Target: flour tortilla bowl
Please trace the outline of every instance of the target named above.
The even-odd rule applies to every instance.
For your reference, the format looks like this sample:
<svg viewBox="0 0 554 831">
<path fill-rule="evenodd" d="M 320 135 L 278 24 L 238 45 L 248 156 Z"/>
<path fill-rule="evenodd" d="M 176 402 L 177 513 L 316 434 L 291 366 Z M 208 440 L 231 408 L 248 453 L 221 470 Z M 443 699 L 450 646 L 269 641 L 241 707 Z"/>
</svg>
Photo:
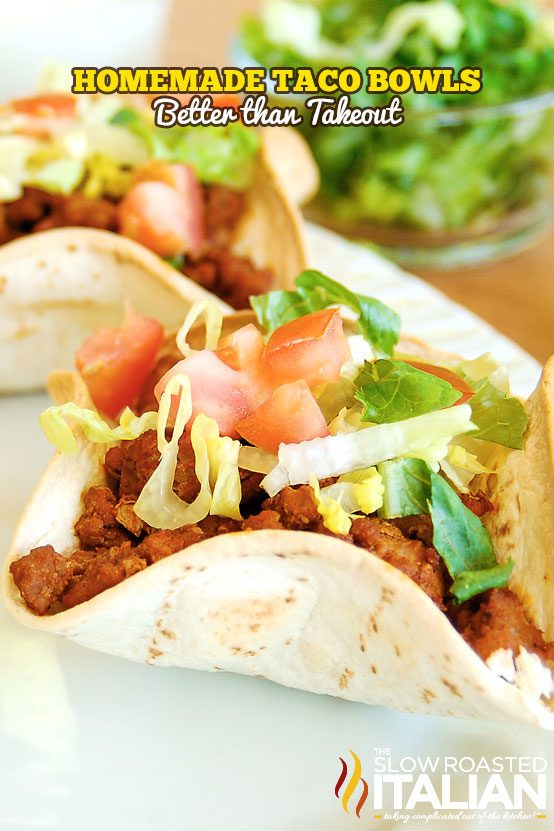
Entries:
<svg viewBox="0 0 554 831">
<path fill-rule="evenodd" d="M 73 527 L 81 511 L 81 494 L 87 486 L 105 483 L 102 461 L 107 447 L 83 442 L 77 456 L 55 455 L 35 491 L 17 529 L 3 577 L 3 596 L 9 612 L 25 626 L 61 635 L 87 647 L 132 660 L 157 665 L 232 672 L 261 677 L 296 688 L 417 713 L 497 719 L 512 719 L 554 729 L 554 713 L 543 697 L 546 669 L 537 657 L 521 650 L 512 682 L 505 681 L 482 661 L 425 593 L 403 573 L 367 551 L 334 538 L 307 532 L 264 530 L 228 534 L 201 542 L 162 560 L 74 608 L 42 618 L 28 611 L 9 573 L 9 563 L 46 541 L 63 554 L 77 545 Z M 552 595 L 546 575 L 552 583 L 554 568 L 546 556 L 552 545 L 552 527 L 545 527 L 541 512 L 552 509 L 553 422 L 551 385 L 554 374 L 554 362 L 550 361 L 537 389 L 528 402 L 531 424 L 525 450 L 511 454 L 512 463 L 499 475 L 496 488 L 499 518 L 519 505 L 517 521 L 523 530 L 508 552 L 517 563 L 511 587 L 521 596 L 533 621 L 552 634 Z M 76 374 L 59 373 L 52 378 L 51 393 L 57 404 L 70 399 L 83 407 L 92 405 L 82 381 Z M 522 498 L 509 483 L 528 476 L 531 469 L 533 493 L 545 494 L 544 501 Z M 491 528 L 496 549 L 504 552 L 493 522 Z M 417 349 L 417 343 L 406 339 L 399 347 Z M 431 356 L 434 352 L 420 343 L 421 355 Z M 237 325 L 247 320 L 247 312 L 236 315 Z M 525 548 L 532 540 L 543 553 Z M 538 452 L 548 454 L 548 464 L 537 458 Z M 537 531 L 551 536 L 534 538 Z"/>
<path fill-rule="evenodd" d="M 101 326 L 120 325 L 125 301 L 129 301 L 136 311 L 157 318 L 169 332 L 178 327 L 192 304 L 201 299 L 214 299 L 212 295 L 143 246 L 116 233 L 79 227 L 48 230 L 17 239 L 0 248 L 0 348 L 3 357 L 0 367 L 0 392 L 18 392 L 44 387 L 49 371 L 72 367 L 75 353 L 84 339 Z M 231 248 L 234 253 L 248 258 L 258 267 L 269 267 L 275 275 L 274 288 L 291 288 L 295 277 L 309 265 L 302 221 L 278 174 L 274 172 L 270 156 L 276 154 L 274 147 L 269 154 L 264 141 L 247 195 L 245 208 L 233 236 Z M 225 313 L 232 310 L 225 302 L 215 299 Z"/>
</svg>

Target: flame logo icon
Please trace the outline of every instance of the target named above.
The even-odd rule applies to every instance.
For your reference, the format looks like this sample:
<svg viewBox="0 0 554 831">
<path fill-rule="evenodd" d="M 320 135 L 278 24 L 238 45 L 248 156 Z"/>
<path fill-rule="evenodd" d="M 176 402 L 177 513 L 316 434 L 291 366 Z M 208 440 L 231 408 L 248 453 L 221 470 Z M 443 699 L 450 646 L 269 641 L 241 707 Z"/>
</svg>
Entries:
<svg viewBox="0 0 554 831">
<path fill-rule="evenodd" d="M 351 749 L 349 751 L 354 761 L 354 769 L 347 783 L 341 800 L 344 811 L 348 814 L 348 808 L 349 802 L 357 787 L 361 781 L 363 788 L 362 793 L 356 806 L 355 813 L 358 818 L 368 796 L 368 783 L 361 777 L 362 769 L 359 757 Z M 339 777 L 335 786 L 335 796 L 339 799 L 341 789 L 346 779 L 348 772 L 348 768 L 347 764 L 342 757 L 339 757 L 342 767 Z"/>
</svg>

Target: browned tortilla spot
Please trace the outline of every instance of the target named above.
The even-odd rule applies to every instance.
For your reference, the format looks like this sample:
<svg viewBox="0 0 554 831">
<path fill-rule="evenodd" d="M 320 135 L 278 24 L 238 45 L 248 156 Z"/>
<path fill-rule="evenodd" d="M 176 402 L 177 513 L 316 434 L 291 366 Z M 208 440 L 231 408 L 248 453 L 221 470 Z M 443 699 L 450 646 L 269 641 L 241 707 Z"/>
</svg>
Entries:
<svg viewBox="0 0 554 831">
<path fill-rule="evenodd" d="M 462 694 L 459 690 L 456 685 L 452 683 L 447 679 L 441 677 L 441 681 L 445 687 L 446 687 L 455 695 L 460 698 L 463 698 Z"/>
<path fill-rule="evenodd" d="M 173 631 L 165 629 L 161 629 L 161 634 L 168 639 L 174 639 L 172 640 L 178 639 L 176 635 Z"/>
<path fill-rule="evenodd" d="M 378 671 L 376 666 L 375 665 L 371 665 L 371 672 L 374 674 L 378 674 Z"/>
<path fill-rule="evenodd" d="M 259 631 L 260 625 L 259 623 L 249 624 L 249 630 L 253 632 Z"/>
<path fill-rule="evenodd" d="M 399 645 L 395 644 L 395 652 L 398 657 L 401 657 L 401 650 Z"/>
<path fill-rule="evenodd" d="M 354 674 L 352 670 L 346 668 L 340 677 L 339 681 L 339 685 L 340 689 L 347 689 L 350 681 Z"/>
<path fill-rule="evenodd" d="M 155 659 L 163 655 L 163 652 L 159 650 L 152 647 L 150 647 L 149 652 L 151 659 Z"/>
<path fill-rule="evenodd" d="M 422 692 L 422 698 L 425 704 L 430 704 L 436 697 L 436 696 L 432 691 L 425 689 Z"/>
</svg>

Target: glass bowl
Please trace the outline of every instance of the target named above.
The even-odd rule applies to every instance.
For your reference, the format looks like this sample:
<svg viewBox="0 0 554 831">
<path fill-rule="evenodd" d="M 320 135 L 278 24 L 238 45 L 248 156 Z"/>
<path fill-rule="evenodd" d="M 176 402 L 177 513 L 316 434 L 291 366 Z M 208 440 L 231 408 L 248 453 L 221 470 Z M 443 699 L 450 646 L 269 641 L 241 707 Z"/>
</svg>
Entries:
<svg viewBox="0 0 554 831">
<path fill-rule="evenodd" d="M 524 248 L 549 226 L 554 214 L 554 91 L 500 105 L 434 109 L 406 109 L 404 123 L 396 127 L 369 127 L 309 126 L 309 113 L 304 112 L 304 124 L 299 128 L 312 149 L 321 171 L 321 189 L 317 198 L 307 209 L 308 217 L 355 238 L 368 240 L 405 265 L 448 267 L 494 259 Z M 236 40 L 233 50 L 234 62 L 241 67 L 259 65 Z M 270 104 L 303 106 L 302 96 L 270 96 Z"/>
</svg>

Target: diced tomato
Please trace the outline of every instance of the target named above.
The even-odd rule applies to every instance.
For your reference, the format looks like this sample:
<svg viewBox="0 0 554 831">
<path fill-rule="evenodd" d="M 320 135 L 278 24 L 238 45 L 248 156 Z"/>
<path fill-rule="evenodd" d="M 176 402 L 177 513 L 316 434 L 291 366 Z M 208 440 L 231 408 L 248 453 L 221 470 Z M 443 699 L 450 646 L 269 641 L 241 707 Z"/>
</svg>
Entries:
<svg viewBox="0 0 554 831">
<path fill-rule="evenodd" d="M 202 196 L 200 186 L 187 165 L 168 165 L 169 171 L 159 173 L 158 180 L 139 181 L 131 187 L 119 206 L 119 220 L 121 233 L 136 240 L 163 257 L 171 257 L 188 252 L 195 252 L 201 246 L 204 234 L 204 220 Z M 171 178 L 173 183 L 169 184 L 164 177 Z M 178 180 L 179 188 L 173 186 Z"/>
<path fill-rule="evenodd" d="M 141 315 L 127 306 L 122 328 L 105 327 L 100 329 L 84 342 L 76 356 L 76 365 L 86 384 L 96 407 L 103 413 L 113 418 L 117 417 L 125 407 L 130 405 L 136 397 L 152 369 L 164 337 L 163 327 L 158 321 Z"/>
<path fill-rule="evenodd" d="M 202 202 L 201 188 L 196 178 L 194 170 L 190 165 L 178 163 L 170 163 L 157 160 L 149 160 L 136 168 L 133 174 L 133 184 L 143 181 L 158 181 L 163 182 L 181 193 L 190 200 L 192 191 L 196 191 Z"/>
<path fill-rule="evenodd" d="M 281 443 L 295 443 L 329 435 L 329 431 L 322 413 L 306 382 L 299 380 L 278 387 L 264 403 L 256 409 L 254 413 L 242 420 L 237 426 L 238 433 L 251 444 L 276 453 Z"/>
<path fill-rule="evenodd" d="M 253 411 L 256 404 L 255 392 L 250 379 L 247 375 L 232 368 L 225 363 L 211 350 L 205 349 L 194 353 L 178 363 L 162 377 L 155 388 L 155 395 L 159 401 L 169 379 L 177 374 L 186 374 L 191 382 L 191 389 L 193 410 L 192 419 L 201 412 L 214 419 L 218 424 L 221 435 L 237 437 L 236 425 Z M 178 400 L 176 395 L 172 404 L 171 415 L 175 418 Z"/>
<path fill-rule="evenodd" d="M 409 360 L 405 362 L 419 370 L 433 375 L 446 381 L 452 385 L 457 390 L 461 393 L 460 398 L 454 403 L 457 405 L 463 404 L 469 401 L 474 396 L 474 390 L 461 377 L 451 370 L 429 364 Z"/>
<path fill-rule="evenodd" d="M 70 94 L 60 93 L 50 93 L 12 100 L 10 106 L 17 112 L 39 118 L 55 118 L 70 119 L 74 117 L 76 109 L 76 98 Z"/>
<path fill-rule="evenodd" d="M 237 370 L 241 369 L 247 370 L 257 366 L 262 362 L 264 350 L 264 337 L 254 324 L 249 324 L 238 329 L 221 339 L 216 353 L 221 360 L 229 366 Z"/>
<path fill-rule="evenodd" d="M 324 383 L 336 382 L 339 378 L 341 368 L 351 357 L 348 341 L 344 333 L 339 309 L 326 309 L 294 320 L 281 326 L 273 332 L 265 348 L 264 357 L 274 382 L 280 384 L 302 379 L 312 388 Z"/>
</svg>

